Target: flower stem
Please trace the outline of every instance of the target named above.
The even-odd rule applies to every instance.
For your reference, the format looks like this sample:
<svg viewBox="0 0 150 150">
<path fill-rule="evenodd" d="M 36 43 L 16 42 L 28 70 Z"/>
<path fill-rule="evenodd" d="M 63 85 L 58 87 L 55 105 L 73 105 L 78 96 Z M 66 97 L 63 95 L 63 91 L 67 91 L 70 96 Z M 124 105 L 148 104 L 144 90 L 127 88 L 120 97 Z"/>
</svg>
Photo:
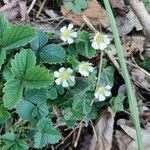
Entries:
<svg viewBox="0 0 150 150">
<path fill-rule="evenodd" d="M 127 87 L 128 97 L 129 102 L 129 106 L 132 118 L 135 125 L 136 130 L 136 134 L 138 143 L 139 150 L 144 150 L 143 145 L 141 133 L 141 130 L 139 121 L 139 117 L 137 105 L 137 101 L 134 94 L 131 83 L 129 76 L 129 75 L 126 64 L 123 51 L 121 44 L 116 23 L 112 10 L 110 6 L 109 0 L 103 0 L 104 2 L 105 7 L 109 17 L 109 19 L 111 26 L 114 38 L 115 44 L 117 51 L 118 56 L 121 67 L 122 72 L 124 77 L 125 83 Z"/>
</svg>

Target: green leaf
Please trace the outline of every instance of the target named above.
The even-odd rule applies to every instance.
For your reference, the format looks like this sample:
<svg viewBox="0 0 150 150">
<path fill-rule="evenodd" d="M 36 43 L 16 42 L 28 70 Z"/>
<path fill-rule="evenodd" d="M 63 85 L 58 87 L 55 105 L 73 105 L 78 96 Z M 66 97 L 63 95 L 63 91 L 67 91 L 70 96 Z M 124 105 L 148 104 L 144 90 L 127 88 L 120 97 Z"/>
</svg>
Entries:
<svg viewBox="0 0 150 150">
<path fill-rule="evenodd" d="M 144 59 L 143 62 L 140 62 L 139 65 L 143 68 L 149 71 L 150 71 L 150 57 L 148 57 Z"/>
<path fill-rule="evenodd" d="M 39 50 L 43 48 L 46 44 L 48 41 L 48 35 L 42 31 L 40 30 L 38 30 L 37 33 L 37 37 L 33 40 L 32 41 L 30 44 L 33 50 Z"/>
<path fill-rule="evenodd" d="M 66 2 L 64 6 L 66 9 L 71 10 L 72 10 L 74 6 L 72 2 Z"/>
<path fill-rule="evenodd" d="M 108 85 L 113 86 L 114 84 L 114 72 L 115 70 L 113 66 L 109 66 L 105 68 L 102 70 L 101 78 L 100 83 L 100 84 L 104 85 Z"/>
<path fill-rule="evenodd" d="M 3 98 L 4 102 L 4 106 L 10 109 L 14 108 L 22 99 L 22 95 L 23 89 L 21 81 L 14 79 L 12 80 L 11 80 L 5 83 L 5 87 L 3 89 L 4 94 Z"/>
<path fill-rule="evenodd" d="M 5 61 L 6 57 L 6 51 L 2 50 L 0 53 L 0 70 Z"/>
<path fill-rule="evenodd" d="M 7 28 L 8 29 L 10 26 L 10 25 L 8 21 L 5 17 L 4 15 L 0 14 L 0 46 L 2 41 L 1 42 L 3 35 L 3 34 Z"/>
<path fill-rule="evenodd" d="M 6 143 L 3 147 L 2 149 L 5 150 L 28 150 L 29 147 L 28 147 L 27 143 L 22 140 L 15 138 L 17 137 L 13 134 L 15 133 L 6 133 L 6 134 L 2 136 L 2 141 L 3 139 Z"/>
<path fill-rule="evenodd" d="M 44 118 L 40 120 L 37 125 L 37 129 L 38 131 L 34 137 L 34 139 L 35 145 L 33 145 L 37 148 L 42 148 L 48 144 L 53 144 L 58 143 L 61 138 L 60 132 L 53 127 L 51 120 L 47 118 Z"/>
<path fill-rule="evenodd" d="M 16 109 L 16 111 L 19 115 L 21 117 L 25 120 L 30 120 L 36 117 L 39 118 L 45 117 L 49 114 L 48 107 L 46 103 L 47 95 L 47 91 L 44 89 L 29 89 L 31 90 L 26 90 L 24 96 L 24 100 L 20 102 Z"/>
<path fill-rule="evenodd" d="M 46 87 L 52 84 L 54 80 L 54 79 L 53 75 L 48 72 L 50 71 L 44 68 L 42 68 L 38 66 L 33 66 L 35 67 L 30 68 L 27 70 L 24 79 L 25 77 L 24 86 L 25 86 L 29 88 L 39 88 Z"/>
<path fill-rule="evenodd" d="M 80 31 L 78 34 L 78 41 L 83 42 L 89 42 L 90 40 L 90 36 L 88 32 L 84 31 Z"/>
<path fill-rule="evenodd" d="M 9 112 L 7 110 L 3 105 L 0 105 L 0 124 L 2 124 L 6 122 L 11 116 Z"/>
<path fill-rule="evenodd" d="M 6 29 L 3 35 L 2 39 L 2 43 L 1 43 L 4 50 L 7 50 L 5 51 L 10 52 L 11 49 L 13 49 L 17 48 L 21 46 L 23 46 L 32 41 L 36 36 L 36 32 L 33 28 L 29 26 L 21 25 L 17 24 L 19 25 L 12 26 L 11 28 Z"/>
<path fill-rule="evenodd" d="M 57 98 L 58 94 L 57 93 L 57 89 L 55 87 L 51 87 L 53 88 L 48 89 L 47 94 L 49 99 L 53 100 Z"/>
<path fill-rule="evenodd" d="M 87 7 L 87 3 L 86 0 L 75 0 L 75 3 L 80 7 L 83 9 L 85 9 Z"/>
<path fill-rule="evenodd" d="M 123 102 L 125 98 L 125 96 L 123 95 L 117 95 L 117 96 L 112 98 L 110 102 L 112 110 L 116 112 L 121 111 L 125 110 L 124 109 Z"/>
<path fill-rule="evenodd" d="M 36 58 L 34 54 L 34 52 L 33 52 L 29 49 L 23 49 L 20 51 L 21 52 L 16 54 L 14 59 L 12 60 L 11 61 L 11 71 L 17 79 L 18 78 L 23 78 L 26 73 L 26 70 L 32 67 L 36 64 Z"/>
<path fill-rule="evenodd" d="M 52 44 L 45 46 L 40 52 L 40 56 L 42 61 L 46 63 L 53 64 L 60 63 L 64 62 L 66 58 L 66 54 L 65 51 L 61 46 L 53 44 Z"/>
</svg>

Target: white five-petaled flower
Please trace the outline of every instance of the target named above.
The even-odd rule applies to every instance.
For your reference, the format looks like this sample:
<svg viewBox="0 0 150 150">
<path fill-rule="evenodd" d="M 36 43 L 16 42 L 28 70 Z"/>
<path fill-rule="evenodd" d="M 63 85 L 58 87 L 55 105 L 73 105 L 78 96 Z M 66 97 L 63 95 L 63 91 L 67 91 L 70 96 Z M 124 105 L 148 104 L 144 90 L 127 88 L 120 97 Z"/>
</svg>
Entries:
<svg viewBox="0 0 150 150">
<path fill-rule="evenodd" d="M 92 47 L 95 49 L 104 50 L 106 48 L 108 48 L 106 47 L 110 44 L 110 40 L 107 35 L 101 34 L 99 31 L 94 37 L 92 44 Z"/>
<path fill-rule="evenodd" d="M 109 85 L 105 86 L 102 86 L 97 88 L 95 94 L 95 98 L 99 100 L 99 101 L 103 101 L 107 98 L 105 97 L 109 97 L 111 94 L 111 88 L 113 88 Z"/>
<path fill-rule="evenodd" d="M 67 87 L 72 86 L 75 84 L 75 76 L 72 75 L 73 71 L 71 68 L 65 68 L 63 67 L 58 70 L 60 71 L 55 71 L 54 73 L 54 77 L 58 78 L 55 80 L 55 82 L 57 85 L 61 85 L 61 83 L 63 87 Z"/>
<path fill-rule="evenodd" d="M 65 41 L 63 42 L 68 42 L 69 44 L 73 43 L 73 38 L 76 38 L 77 36 L 77 31 L 76 33 L 73 29 L 73 24 L 69 24 L 68 27 L 65 26 L 60 29 L 61 33 L 60 32 L 61 40 Z"/>
<path fill-rule="evenodd" d="M 89 73 L 92 72 L 93 72 L 94 68 L 93 66 L 92 68 L 92 63 L 85 62 L 81 62 L 78 67 L 79 70 L 78 70 L 81 75 L 85 77 L 89 76 Z"/>
</svg>

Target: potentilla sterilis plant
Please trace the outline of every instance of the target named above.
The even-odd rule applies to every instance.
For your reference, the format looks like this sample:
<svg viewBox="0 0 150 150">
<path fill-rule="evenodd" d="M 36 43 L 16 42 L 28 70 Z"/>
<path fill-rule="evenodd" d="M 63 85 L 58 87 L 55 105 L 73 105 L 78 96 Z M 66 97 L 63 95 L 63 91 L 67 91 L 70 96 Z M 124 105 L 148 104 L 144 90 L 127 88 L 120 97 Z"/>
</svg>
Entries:
<svg viewBox="0 0 150 150">
<path fill-rule="evenodd" d="M 110 40 L 107 35 L 101 34 L 103 33 L 98 32 L 94 37 L 92 44 L 92 47 L 95 49 L 103 50 L 107 48 L 107 46 L 110 44 Z"/>
<path fill-rule="evenodd" d="M 95 98 L 99 100 L 100 101 L 104 101 L 106 98 L 107 97 L 111 96 L 111 88 L 113 88 L 109 85 L 105 86 L 102 86 L 97 88 L 95 94 Z"/>
<path fill-rule="evenodd" d="M 85 77 L 88 77 L 91 71 L 92 73 L 94 69 L 94 67 L 92 65 L 92 63 L 86 62 L 81 62 L 80 64 L 79 62 L 78 70 L 81 75 Z"/>
<path fill-rule="evenodd" d="M 60 32 L 61 40 L 70 44 L 74 43 L 73 42 L 73 39 L 77 37 L 77 32 L 74 31 L 73 26 L 74 28 L 73 24 L 69 24 L 67 28 L 67 26 L 62 27 L 60 30 L 61 34 Z"/>
<path fill-rule="evenodd" d="M 58 70 L 60 71 L 55 71 L 54 73 L 54 77 L 58 79 L 55 80 L 55 83 L 58 85 L 63 85 L 61 86 L 66 87 L 73 86 L 75 83 L 75 76 L 71 75 L 73 74 L 73 70 L 70 68 L 65 68 L 63 67 Z"/>
</svg>

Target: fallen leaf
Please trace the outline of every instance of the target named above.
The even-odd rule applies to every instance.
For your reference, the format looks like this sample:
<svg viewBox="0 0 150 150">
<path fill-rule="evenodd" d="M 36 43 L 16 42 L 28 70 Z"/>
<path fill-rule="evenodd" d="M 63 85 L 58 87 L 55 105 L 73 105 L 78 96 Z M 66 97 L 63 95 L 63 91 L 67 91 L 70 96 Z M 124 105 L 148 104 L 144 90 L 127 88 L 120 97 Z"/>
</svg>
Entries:
<svg viewBox="0 0 150 150">
<path fill-rule="evenodd" d="M 119 16 L 116 17 L 117 22 L 118 26 L 118 29 L 121 37 L 126 35 L 132 31 L 134 27 L 135 27 L 137 31 L 142 30 L 143 30 L 143 28 L 139 21 L 131 9 L 130 9 L 128 13 L 124 16 L 123 17 Z"/>
<path fill-rule="evenodd" d="M 21 21 L 23 21 L 27 20 L 27 9 L 26 2 L 18 0 L 12 0 L 11 2 L 7 2 L 4 6 L 0 8 L 0 12 L 4 14 L 8 20 L 13 21 L 17 18 L 20 17 L 21 17 Z"/>
<path fill-rule="evenodd" d="M 65 17 L 73 22 L 73 24 L 80 26 L 82 26 L 84 22 L 83 18 L 81 17 L 85 16 L 89 19 L 92 24 L 96 26 L 97 25 L 101 24 L 104 28 L 108 27 L 109 23 L 109 19 L 108 18 L 107 13 L 103 7 L 102 9 L 102 7 L 98 2 L 94 0 L 90 0 L 89 2 L 88 0 L 88 5 L 87 9 L 83 11 L 79 14 L 75 14 L 72 12 L 64 8 L 64 6 L 61 7 L 61 11 L 62 13 Z"/>
<path fill-rule="evenodd" d="M 129 57 L 134 55 L 133 54 L 139 53 L 140 55 L 140 57 L 144 50 L 144 42 L 145 38 L 142 36 L 123 36 L 122 39 L 124 49 L 125 57 Z"/>
<path fill-rule="evenodd" d="M 148 89 L 150 88 L 150 78 L 147 76 L 145 74 L 142 70 L 138 69 L 135 69 L 135 68 L 131 70 L 131 75 L 133 80 L 135 81 L 140 85 L 142 85 L 140 86 Z"/>
<path fill-rule="evenodd" d="M 95 128 L 97 135 L 97 140 L 95 136 L 94 134 L 93 137 L 91 141 L 90 149 L 88 150 L 110 150 L 112 146 L 112 142 L 113 132 L 114 121 L 115 113 L 112 112 L 111 108 L 107 108 L 109 109 L 105 111 L 101 114 L 101 116 L 97 122 L 95 126 Z"/>
<path fill-rule="evenodd" d="M 125 132 L 125 133 L 133 139 L 133 141 L 128 145 L 127 150 L 138 150 L 138 148 L 136 140 L 136 131 L 134 127 L 129 125 L 127 120 L 123 119 L 119 119 L 121 120 L 118 120 L 118 125 L 120 125 L 120 126 Z M 149 130 L 141 129 L 141 132 L 144 146 L 144 150 L 150 150 L 150 145 L 149 141 L 150 137 L 150 132 Z"/>
</svg>

